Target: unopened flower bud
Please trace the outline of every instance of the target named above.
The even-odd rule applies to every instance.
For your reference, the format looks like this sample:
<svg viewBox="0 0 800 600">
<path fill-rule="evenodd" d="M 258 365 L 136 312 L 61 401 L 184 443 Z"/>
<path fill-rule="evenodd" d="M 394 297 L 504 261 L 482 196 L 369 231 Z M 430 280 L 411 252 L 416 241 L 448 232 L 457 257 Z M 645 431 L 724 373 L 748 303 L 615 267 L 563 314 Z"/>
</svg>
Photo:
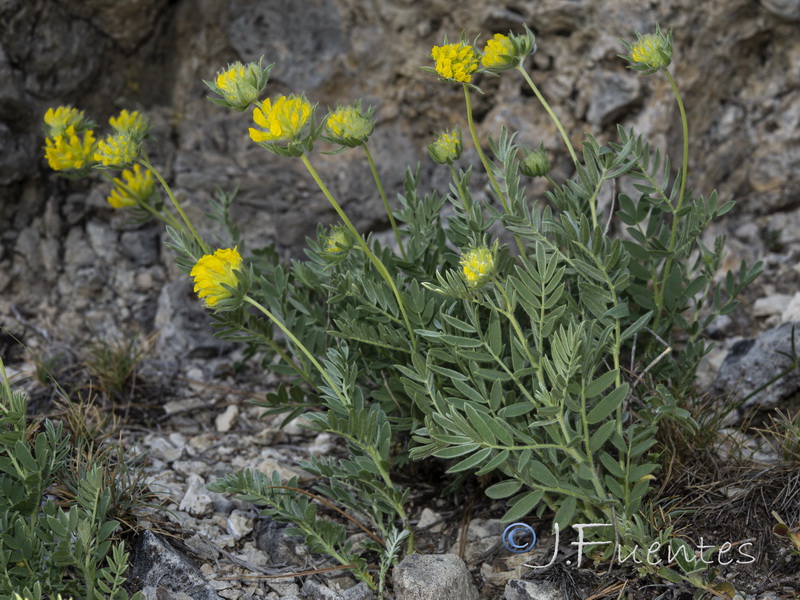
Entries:
<svg viewBox="0 0 800 600">
<path fill-rule="evenodd" d="M 451 165 L 460 158 L 463 148 L 461 132 L 459 128 L 439 133 L 435 141 L 427 147 L 428 152 L 435 162 L 441 164 L 446 164 Z"/>
<path fill-rule="evenodd" d="M 373 109 L 363 112 L 359 102 L 351 106 L 339 107 L 329 115 L 326 121 L 327 137 L 329 141 L 349 147 L 355 147 L 367 142 L 374 129 L 375 122 L 372 118 Z"/>
<path fill-rule="evenodd" d="M 472 288 L 479 288 L 486 284 L 490 279 L 494 273 L 496 248 L 490 249 L 484 245 L 470 249 L 462 255 L 460 262 L 461 272 L 464 279 L 468 286 Z"/>
<path fill-rule="evenodd" d="M 673 52 L 671 31 L 664 35 L 657 25 L 655 33 L 642 35 L 637 32 L 637 41 L 633 44 L 622 42 L 629 51 L 629 55 L 621 56 L 631 63 L 630 68 L 648 74 L 670 65 Z"/>
<path fill-rule="evenodd" d="M 520 164 L 520 170 L 522 174 L 531 177 L 544 177 L 549 173 L 550 167 L 550 162 L 546 152 L 542 143 L 538 150 L 528 151 L 522 149 L 524 156 Z"/>
</svg>

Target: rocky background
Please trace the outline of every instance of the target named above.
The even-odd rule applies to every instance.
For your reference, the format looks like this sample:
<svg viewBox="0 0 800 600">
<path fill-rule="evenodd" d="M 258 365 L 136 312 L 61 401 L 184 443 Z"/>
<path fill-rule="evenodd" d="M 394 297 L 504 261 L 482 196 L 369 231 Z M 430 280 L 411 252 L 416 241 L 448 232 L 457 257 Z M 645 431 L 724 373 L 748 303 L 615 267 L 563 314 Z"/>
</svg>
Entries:
<svg viewBox="0 0 800 600">
<path fill-rule="evenodd" d="M 523 22 L 536 34 L 539 47 L 528 68 L 577 146 L 587 131 L 602 141 L 614 139 L 616 122 L 637 129 L 681 164 L 681 127 L 672 92 L 663 77 L 643 77 L 625 68 L 620 40 L 653 30 L 656 23 L 674 31 L 675 53 L 672 70 L 686 102 L 691 136 L 690 185 L 703 194 L 717 188 L 722 200 L 736 199 L 737 206 L 709 235 L 728 234 L 729 268 L 743 259 L 765 261 L 765 273 L 745 296 L 742 309 L 714 323 L 712 332 L 722 349 L 710 359 L 707 384 L 729 347 L 732 351 L 715 389 L 722 396 L 736 385 L 754 389 L 775 373 L 774 349 L 788 346 L 792 322 L 800 321 L 800 8 L 798 0 L 514 0 L 504 3 L 481 0 L 80 0 L 0 0 L 0 354 L 7 365 L 23 359 L 20 341 L 41 358 L 84 347 L 89 340 L 152 336 L 157 342 L 149 358 L 182 362 L 179 397 L 164 397 L 159 429 L 134 442 L 152 457 L 151 469 L 174 500 L 171 517 L 194 556 L 206 560 L 203 576 L 219 576 L 218 557 L 239 548 L 238 560 L 260 565 L 276 560 L 252 509 L 206 492 L 203 484 L 244 465 L 287 468 L 305 453 L 329 453 L 333 440 L 259 421 L 254 407 L 240 409 L 241 396 L 208 383 L 230 360 L 202 362 L 227 348 L 211 337 L 206 314 L 192 293 L 190 282 L 176 270 L 160 224 L 137 225 L 106 203 L 109 187 L 99 176 L 78 181 L 56 176 L 43 160 L 42 116 L 48 107 L 71 103 L 98 121 L 99 138 L 109 118 L 123 108 L 146 111 L 154 125 L 147 151 L 193 219 L 214 234 L 203 214 L 213 189 L 241 186 L 234 212 L 250 248 L 274 243 L 285 256 L 301 256 L 305 237 L 314 233 L 318 221 L 334 222 L 334 213 L 299 162 L 270 155 L 249 140 L 250 115 L 226 111 L 208 101 L 205 81 L 234 60 L 274 62 L 268 94 L 303 92 L 322 107 L 359 100 L 376 107 L 377 128 L 369 144 L 391 199 L 400 190 L 406 167 L 420 162 L 423 186 L 446 190 L 448 171 L 430 162 L 424 149 L 436 131 L 465 123 L 462 92 L 418 68 L 431 63 L 430 48 L 465 31 L 469 38 L 521 30 Z M 528 148 L 543 142 L 552 157 L 554 178 L 570 177 L 571 162 L 555 129 L 517 73 L 477 80 L 485 94 L 474 98 L 478 128 L 484 139 L 507 125 Z M 311 159 L 361 231 L 389 229 L 363 155 L 354 150 L 330 157 L 316 153 Z M 480 556 L 466 557 L 468 566 L 486 582 L 481 598 L 497 598 L 515 566 L 496 574 Z M 499 520 L 470 524 L 470 552 L 497 542 Z M 208 598 L 263 597 L 218 581 Z M 772 407 L 797 397 L 797 375 L 768 399 Z M 450 552 L 456 541 L 438 533 L 438 544 L 425 552 Z M 454 522 L 456 535 L 460 515 L 438 515 L 429 523 Z M 268 597 L 295 598 L 300 581 L 292 587 Z M 462 163 L 480 166 L 475 153 L 467 148 Z M 506 598 L 527 598 L 520 590 L 506 588 Z M 764 330 L 761 340 L 736 342 Z M 210 539 L 216 546 L 207 552 L 200 547 Z M 530 184 L 532 198 L 544 189 Z"/>
<path fill-rule="evenodd" d="M 133 330 L 148 334 L 176 321 L 181 310 L 188 326 L 203 316 L 163 245 L 160 225 L 136 226 L 106 204 L 109 187 L 98 175 L 89 181 L 67 180 L 50 171 L 43 158 L 42 115 L 49 106 L 71 103 L 98 121 L 98 137 L 104 133 L 108 118 L 123 108 L 144 110 L 155 124 L 148 151 L 192 216 L 200 220 L 213 188 L 240 185 L 236 214 L 251 248 L 274 242 L 285 252 L 297 254 L 319 220 L 331 222 L 335 216 L 299 162 L 272 156 L 248 140 L 249 116 L 212 105 L 203 82 L 234 60 L 275 62 L 268 93 L 304 92 L 322 107 L 358 100 L 377 107 L 378 126 L 370 144 L 390 196 L 399 189 L 406 167 L 421 161 L 424 184 L 445 189 L 448 173 L 432 164 L 423 150 L 436 131 L 464 122 L 462 93 L 418 68 L 431 62 L 429 48 L 464 31 L 471 37 L 521 29 L 524 22 L 536 33 L 539 49 L 529 65 L 532 75 L 558 113 L 576 146 L 586 131 L 602 139 L 614 139 L 616 122 L 635 127 L 680 162 L 681 134 L 675 102 L 664 77 L 644 77 L 625 68 L 618 39 L 653 30 L 655 24 L 674 29 L 675 55 L 672 69 L 686 101 L 691 133 L 690 185 L 706 194 L 717 188 L 723 200 L 734 199 L 739 203 L 719 230 L 730 234 L 731 265 L 780 252 L 770 268 L 763 297 L 783 293 L 772 313 L 781 313 L 797 288 L 799 274 L 791 268 L 800 239 L 800 4 L 793 0 L 753 0 L 644 2 L 640 0 L 520 0 L 505 4 L 482 0 L 418 2 L 414 0 L 305 0 L 301 6 L 293 0 L 83 0 L 4 0 L 0 5 L 0 314 L 3 327 L 30 343 L 42 333 L 65 340 L 119 335 Z M 478 80 L 486 95 L 476 99 L 476 117 L 482 135 L 496 135 L 505 123 L 529 146 L 543 142 L 552 155 L 555 177 L 569 175 L 570 163 L 554 127 L 517 74 Z M 331 157 L 316 154 L 314 161 L 360 229 L 388 228 L 363 155 L 352 151 Z M 169 350 L 187 352 L 202 342 L 175 338 Z"/>
</svg>

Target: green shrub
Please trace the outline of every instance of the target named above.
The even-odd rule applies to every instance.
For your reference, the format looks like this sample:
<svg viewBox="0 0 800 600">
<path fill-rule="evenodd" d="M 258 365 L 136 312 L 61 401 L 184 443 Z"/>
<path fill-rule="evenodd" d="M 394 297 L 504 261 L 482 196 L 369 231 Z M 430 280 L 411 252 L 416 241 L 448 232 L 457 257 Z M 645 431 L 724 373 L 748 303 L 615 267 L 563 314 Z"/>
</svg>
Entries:
<svg viewBox="0 0 800 600">
<path fill-rule="evenodd" d="M 128 600 L 128 594 L 122 587 L 128 556 L 123 542 L 114 542 L 112 536 L 120 523 L 107 517 L 113 490 L 103 485 L 104 467 L 99 463 L 86 469 L 77 483 L 75 502 L 66 510 L 59 507 L 54 496 L 49 493 L 52 485 L 67 474 L 73 448 L 60 423 L 48 419 L 39 427 L 28 427 L 26 423 L 27 398 L 25 394 L 11 389 L 3 366 L 0 360 L 3 381 L 0 387 L 0 596 L 9 598 L 16 593 L 29 600 L 38 600 L 44 595 L 53 599 L 58 594 L 75 598 Z M 132 599 L 141 598 L 137 592 Z"/>
<path fill-rule="evenodd" d="M 261 404 L 271 413 L 305 414 L 309 428 L 338 435 L 347 443 L 348 458 L 313 457 L 302 466 L 316 477 L 315 496 L 345 508 L 381 541 L 354 547 L 341 526 L 318 518 L 316 504 L 294 484 L 244 471 L 211 484 L 213 490 L 233 493 L 263 505 L 274 518 L 293 523 L 313 549 L 326 552 L 372 586 L 380 586 L 403 538 L 412 552 L 413 536 L 406 511 L 407 492 L 393 478 L 406 461 L 436 458 L 448 462 L 448 472 L 493 476 L 487 495 L 508 501 L 507 521 L 548 513 L 560 527 L 587 520 L 610 525 L 603 535 L 626 547 L 647 546 L 656 534 L 640 514 L 659 463 L 655 436 L 665 419 L 689 429 L 696 424 L 676 400 L 690 394 L 697 365 L 709 348 L 702 335 L 711 320 L 736 308 L 736 296 L 761 270 L 745 264 L 719 281 L 724 239 L 707 247 L 700 238 L 711 221 L 727 213 L 734 204 L 687 191 L 688 130 L 683 102 L 669 70 L 673 37 L 658 30 L 626 45 L 630 67 L 645 74 L 664 73 L 676 96 L 684 136 L 682 169 L 674 176 L 669 159 L 634 131 L 618 127 L 618 140 L 602 144 L 588 134 L 577 153 L 557 117 L 523 66 L 537 46 L 529 30 L 520 35 L 495 36 L 481 53 L 464 39 L 432 49 L 436 66 L 424 68 L 463 91 L 470 137 L 490 182 L 491 198 L 473 197 L 472 170 L 456 168 L 463 145 L 460 129 L 446 129 L 428 149 L 432 158 L 450 169 L 454 179 L 445 193 L 423 191 L 418 172 L 410 168 L 393 213 L 367 144 L 373 130 L 372 112 L 357 104 L 332 110 L 323 120 L 303 94 L 259 100 L 272 66 L 232 64 L 209 83 L 218 104 L 242 111 L 255 103 L 251 138 L 266 150 L 303 163 L 342 221 L 308 242 L 307 260 L 283 263 L 271 247 L 240 256 L 241 235 L 229 216 L 235 193 L 216 193 L 209 215 L 229 228 L 229 247 L 212 251 L 183 211 L 161 175 L 136 151 L 143 138 L 140 114 L 119 116 L 134 125 L 117 133 L 66 170 L 86 174 L 91 166 L 127 168 L 109 200 L 165 221 L 180 269 L 194 278 L 195 290 L 212 313 L 220 336 L 245 342 L 251 355 L 262 354 L 263 366 L 292 377 Z M 485 156 L 471 116 L 475 74 L 517 71 L 553 120 L 574 163 L 575 175 L 565 181 L 552 180 L 544 148 L 531 152 L 516 144 L 516 135 L 503 128 L 488 143 L 492 156 Z M 372 171 L 396 238 L 389 247 L 357 231 L 312 164 L 312 152 L 320 142 L 337 152 L 360 147 Z M 55 169 L 64 169 L 63 135 L 49 123 L 48 158 Z M 527 198 L 521 176 L 546 177 L 551 187 L 542 200 Z M 76 110 L 61 106 L 55 113 L 86 138 L 88 125 Z M 378 549 L 382 567 L 377 585 L 360 555 Z M 155 175 L 170 200 L 164 207 L 150 184 Z M 601 194 L 612 195 L 611 206 L 600 206 Z"/>
</svg>

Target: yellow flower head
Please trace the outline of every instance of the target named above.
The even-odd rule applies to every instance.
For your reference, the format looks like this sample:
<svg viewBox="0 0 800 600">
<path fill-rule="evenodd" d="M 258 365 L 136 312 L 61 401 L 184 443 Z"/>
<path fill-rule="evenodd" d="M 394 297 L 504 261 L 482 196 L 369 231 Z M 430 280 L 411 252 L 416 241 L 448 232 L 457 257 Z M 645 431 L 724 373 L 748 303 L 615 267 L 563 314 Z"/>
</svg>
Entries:
<svg viewBox="0 0 800 600">
<path fill-rule="evenodd" d="M 122 172 L 122 179 L 116 178 L 113 180 L 116 185 L 112 190 L 107 199 L 109 203 L 112 207 L 117 209 L 131 206 L 135 206 L 141 202 L 145 202 L 150 199 L 154 192 L 154 180 L 152 172 L 148 170 L 143 172 L 141 165 L 137 163 L 133 165 L 132 169 L 127 169 Z"/>
<path fill-rule="evenodd" d="M 353 147 L 366 143 L 374 129 L 375 121 L 371 118 L 372 108 L 364 114 L 359 103 L 355 105 L 337 108 L 334 112 L 330 113 L 326 121 L 326 125 L 329 140 L 344 146 Z"/>
<path fill-rule="evenodd" d="M 536 51 L 535 35 L 525 26 L 522 34 L 509 33 L 508 35 L 496 34 L 488 41 L 483 50 L 482 61 L 483 68 L 490 71 L 496 72 L 517 67 L 523 62 L 525 58 Z"/>
<path fill-rule="evenodd" d="M 442 46 L 434 46 L 431 53 L 432 58 L 436 61 L 435 69 L 436 73 L 443 78 L 456 82 L 469 83 L 472 79 L 472 74 L 478 69 L 478 59 L 475 51 L 473 47 L 463 42 L 452 44 L 446 44 Z"/>
<path fill-rule="evenodd" d="M 513 60 L 516 54 L 514 46 L 508 36 L 499 33 L 494 35 L 493 39 L 488 41 L 483 51 L 482 66 L 488 69 L 500 69 L 513 67 Z"/>
<path fill-rule="evenodd" d="M 95 142 L 93 131 L 89 130 L 85 131 L 82 137 L 76 130 L 75 125 L 69 125 L 63 133 L 45 140 L 45 156 L 51 169 L 59 171 L 66 170 L 80 170 L 91 165 L 94 156 Z"/>
<path fill-rule="evenodd" d="M 141 141 L 147 135 L 149 128 L 149 123 L 145 116 L 137 111 L 129 112 L 123 108 L 119 116 L 109 118 L 109 123 L 113 129 L 117 134 L 126 134 L 136 140 Z"/>
<path fill-rule="evenodd" d="M 530 151 L 526 151 L 523 147 L 522 151 L 524 156 L 520 164 L 520 171 L 525 175 L 531 177 L 545 177 L 549 172 L 551 164 L 542 143 L 538 150 Z"/>
<path fill-rule="evenodd" d="M 637 41 L 633 44 L 623 43 L 629 51 L 629 56 L 622 56 L 631 63 L 630 68 L 647 73 L 651 73 L 670 65 L 673 53 L 671 32 L 664 34 L 657 25 L 655 33 L 642 35 L 637 32 Z"/>
<path fill-rule="evenodd" d="M 73 131 L 80 132 L 84 129 L 85 119 L 84 112 L 70 106 L 61 106 L 54 108 L 49 108 L 45 113 L 44 117 L 46 136 L 50 138 L 54 138 L 65 133 L 69 127 L 73 127 Z"/>
<path fill-rule="evenodd" d="M 477 288 L 482 286 L 492 277 L 495 267 L 495 251 L 485 246 L 480 246 L 469 250 L 460 258 L 460 264 L 462 275 L 467 285 L 473 288 Z"/>
<path fill-rule="evenodd" d="M 450 165 L 460 158 L 463 148 L 461 131 L 458 127 L 450 131 L 444 131 L 439 134 L 434 142 L 427 146 L 428 153 L 436 163 Z"/>
<path fill-rule="evenodd" d="M 216 103 L 240 111 L 246 110 L 252 103 L 256 102 L 266 86 L 272 65 L 262 69 L 263 58 L 257 63 L 253 62 L 246 64 L 237 61 L 218 73 L 213 82 L 205 82 L 212 90 L 221 96 L 221 98 L 209 98 Z"/>
<path fill-rule="evenodd" d="M 201 257 L 189 273 L 195 283 L 194 290 L 207 307 L 212 308 L 220 301 L 231 297 L 231 292 L 224 285 L 235 288 L 238 282 L 235 271 L 241 271 L 243 263 L 242 258 L 236 247 L 232 249 L 218 249 L 214 254 Z"/>
<path fill-rule="evenodd" d="M 95 160 L 105 166 L 116 167 L 124 167 L 129 165 L 138 158 L 140 143 L 130 135 L 125 133 L 108 135 L 107 138 L 99 143 L 97 151 L 94 155 Z"/>
<path fill-rule="evenodd" d="M 323 249 L 326 254 L 333 256 L 338 256 L 347 253 L 353 244 L 349 231 L 345 226 L 340 225 L 331 228 L 329 235 L 324 238 L 324 245 Z"/>
<path fill-rule="evenodd" d="M 255 107 L 253 115 L 254 122 L 263 129 L 249 128 L 251 139 L 257 143 L 266 142 L 276 142 L 291 141 L 300 137 L 308 122 L 312 112 L 312 105 L 302 96 L 293 95 L 287 96 L 279 96 L 272 102 L 268 99 L 263 103 L 262 108 Z"/>
</svg>

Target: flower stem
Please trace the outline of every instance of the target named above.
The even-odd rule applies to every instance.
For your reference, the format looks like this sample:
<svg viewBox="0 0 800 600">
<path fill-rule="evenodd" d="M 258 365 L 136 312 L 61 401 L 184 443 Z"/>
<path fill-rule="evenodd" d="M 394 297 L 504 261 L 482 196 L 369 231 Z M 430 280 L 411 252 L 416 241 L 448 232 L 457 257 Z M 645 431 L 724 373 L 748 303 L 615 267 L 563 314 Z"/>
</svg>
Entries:
<svg viewBox="0 0 800 600">
<path fill-rule="evenodd" d="M 356 229 L 339 204 L 330 192 L 309 160 L 304 153 L 300 158 L 316 183 L 331 205 L 351 232 L 370 261 L 392 290 L 395 296 L 400 311 L 409 334 L 412 346 L 416 348 L 417 342 L 416 337 L 407 315 L 405 304 L 395 283 L 385 266 L 369 248 L 361 235 Z"/>
<path fill-rule="evenodd" d="M 144 158 L 140 158 L 136 160 L 154 174 L 161 184 L 180 216 L 195 239 L 198 243 L 205 254 L 210 254 L 210 250 L 201 238 L 186 214 L 176 199 L 170 187 L 159 172 Z"/>
<path fill-rule="evenodd" d="M 468 85 L 463 83 L 464 92 L 465 96 L 468 125 L 473 142 L 480 159 L 488 175 L 495 193 L 502 205 L 506 213 L 509 213 L 509 207 L 505 197 L 495 177 L 491 166 L 482 150 L 480 142 L 475 128 L 473 119 L 471 98 Z"/>
<path fill-rule="evenodd" d="M 469 207 L 467 204 L 466 195 L 463 188 L 461 184 L 461 180 L 458 176 L 455 167 L 450 163 L 449 167 L 454 181 L 459 191 L 459 197 L 461 200 L 464 207 L 465 213 L 468 219 L 470 212 Z"/>
<path fill-rule="evenodd" d="M 105 170 L 100 170 L 102 176 L 116 186 L 121 188 L 128 193 L 128 195 L 136 201 L 137 205 L 154 217 L 180 231 L 184 229 L 180 222 L 174 216 L 171 212 L 167 211 L 159 212 L 148 203 L 139 199 L 135 193 L 131 188 L 120 181 L 115 181 L 115 178 Z"/>
<path fill-rule="evenodd" d="M 482 150 L 473 121 L 471 99 L 468 84 L 463 84 L 465 96 L 468 125 L 473 142 L 480 159 L 488 175 L 495 193 L 502 205 L 505 213 L 510 214 L 510 209 L 507 200 L 500 187 L 494 175 L 491 165 Z M 514 237 L 521 256 L 526 256 L 525 248 L 519 236 L 514 233 Z"/>
<path fill-rule="evenodd" d="M 407 257 L 398 228 L 386 195 L 371 154 L 365 142 L 362 146 L 366 155 L 374 178 L 383 202 L 393 230 L 398 244 L 401 255 L 404 261 L 406 261 Z"/>
<path fill-rule="evenodd" d="M 250 304 L 260 311 L 276 325 L 278 326 L 291 342 L 295 344 L 306 356 L 322 376 L 344 406 L 351 406 L 349 402 L 339 387 L 330 377 L 323 367 L 316 358 L 300 340 L 272 313 L 268 309 L 248 295 L 243 295 L 243 301 Z"/>
<path fill-rule="evenodd" d="M 567 148 L 576 167 L 578 166 L 578 159 L 574 149 L 560 121 L 553 111 L 549 104 L 539 90 L 522 65 L 522 63 L 515 68 L 520 72 L 539 101 L 552 119 L 563 139 Z"/>
<path fill-rule="evenodd" d="M 674 93 L 680 114 L 683 138 L 683 151 L 681 177 L 678 199 L 673 214 L 669 246 L 669 251 L 664 268 L 661 287 L 656 297 L 657 312 L 653 329 L 657 331 L 664 300 L 666 286 L 671 270 L 679 223 L 679 214 L 682 208 L 687 181 L 689 145 L 688 121 L 686 115 L 685 108 L 678 88 L 669 70 L 664 66 L 663 71 Z"/>
</svg>

